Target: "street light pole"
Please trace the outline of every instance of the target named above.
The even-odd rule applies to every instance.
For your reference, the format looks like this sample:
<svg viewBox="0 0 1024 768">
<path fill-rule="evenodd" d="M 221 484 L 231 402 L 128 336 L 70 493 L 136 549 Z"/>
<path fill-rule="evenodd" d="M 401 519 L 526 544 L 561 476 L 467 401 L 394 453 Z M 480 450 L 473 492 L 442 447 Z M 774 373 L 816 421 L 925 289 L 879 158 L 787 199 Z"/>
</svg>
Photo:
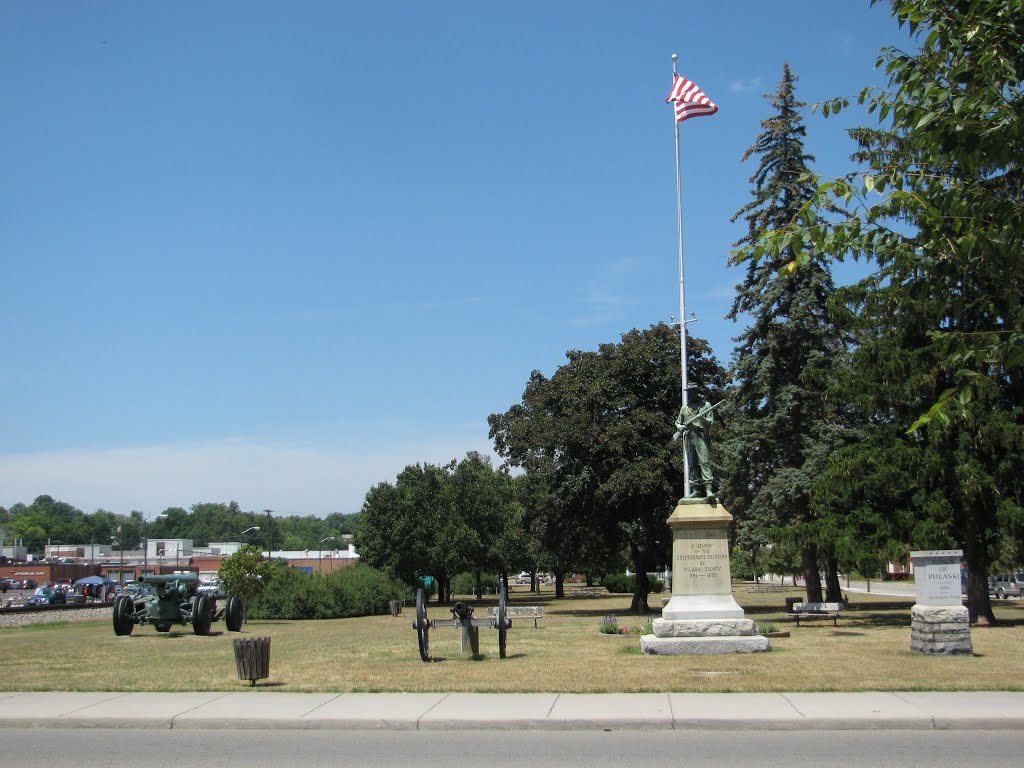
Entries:
<svg viewBox="0 0 1024 768">
<path fill-rule="evenodd" d="M 240 537 L 245 537 L 248 533 L 253 532 L 258 532 L 261 528 L 258 526 L 253 526 L 246 529 L 241 532 Z M 244 543 L 244 541 L 240 543 Z"/>
<path fill-rule="evenodd" d="M 273 534 L 272 525 L 272 510 L 266 508 L 265 512 L 267 516 L 267 528 L 268 526 L 267 541 L 268 548 L 267 557 L 269 562 L 272 558 L 272 538 Z"/>
<path fill-rule="evenodd" d="M 318 573 L 322 573 L 322 547 L 323 543 L 332 540 L 336 540 L 336 536 L 330 536 L 323 539 L 319 542 L 318 572 Z"/>
<path fill-rule="evenodd" d="M 143 574 L 145 575 L 148 570 L 148 521 L 166 517 L 166 514 L 161 513 L 147 519 L 143 513 L 144 533 L 144 559 Z M 159 559 L 158 561 L 158 569 L 159 567 Z"/>
</svg>

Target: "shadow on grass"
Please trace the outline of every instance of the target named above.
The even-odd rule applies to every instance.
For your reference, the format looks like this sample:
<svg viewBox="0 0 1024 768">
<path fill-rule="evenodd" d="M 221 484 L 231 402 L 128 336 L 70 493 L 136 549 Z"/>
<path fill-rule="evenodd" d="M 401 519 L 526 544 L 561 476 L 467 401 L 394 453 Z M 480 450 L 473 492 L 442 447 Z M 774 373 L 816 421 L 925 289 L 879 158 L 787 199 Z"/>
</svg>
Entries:
<svg viewBox="0 0 1024 768">
<path fill-rule="evenodd" d="M 606 616 L 633 617 L 637 618 L 652 617 L 658 617 L 660 614 L 660 607 L 649 606 L 650 610 L 637 613 L 630 611 L 628 605 L 623 608 L 614 608 L 606 607 L 602 609 L 567 609 L 550 611 L 550 615 L 567 616 L 586 618 L 595 618 L 599 619 Z"/>
</svg>

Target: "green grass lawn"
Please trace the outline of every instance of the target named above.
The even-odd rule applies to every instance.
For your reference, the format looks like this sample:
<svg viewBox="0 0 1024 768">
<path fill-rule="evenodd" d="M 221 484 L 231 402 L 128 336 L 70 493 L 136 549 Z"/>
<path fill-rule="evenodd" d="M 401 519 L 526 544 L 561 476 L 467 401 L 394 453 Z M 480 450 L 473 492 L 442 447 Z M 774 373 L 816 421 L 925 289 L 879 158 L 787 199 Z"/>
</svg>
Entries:
<svg viewBox="0 0 1024 768">
<path fill-rule="evenodd" d="M 638 636 L 600 635 L 598 625 L 604 616 L 617 616 L 620 625 L 637 626 L 648 620 L 628 613 L 629 596 L 555 599 L 550 591 L 535 595 L 517 587 L 510 599 L 512 603 L 544 606 L 544 617 L 536 630 L 532 621 L 518 621 L 508 634 L 508 659 L 498 659 L 496 630 L 480 629 L 481 661 L 460 656 L 458 629 L 431 630 L 431 652 L 442 661 L 428 664 L 419 661 L 411 607 L 399 615 L 325 621 L 251 621 L 241 636 L 271 636 L 271 677 L 260 685 L 270 690 L 298 692 L 460 691 L 475 692 L 715 692 L 965 690 L 1024 690 L 1020 653 L 1024 645 L 1024 600 L 998 602 L 999 627 L 977 626 L 972 631 L 974 657 L 926 657 L 909 652 L 911 599 L 853 594 L 851 608 L 834 628 L 829 621 L 796 627 L 785 618 L 785 596 L 801 596 L 800 590 L 755 594 L 747 584 L 736 585 L 735 598 L 754 621 L 773 621 L 792 636 L 773 640 L 770 654 L 660 657 L 640 655 Z M 183 628 L 161 635 L 151 627 L 137 627 L 130 637 L 115 637 L 110 620 L 0 629 L 0 690 L 220 691 L 247 688 L 249 683 L 236 680 L 232 641 L 237 636 L 215 623 L 213 636 L 198 637 Z M 450 618 L 448 608 L 430 605 L 431 618 Z M 476 615 L 483 615 L 494 599 L 481 601 Z M 652 604 L 660 605 L 660 596 L 652 595 Z"/>
</svg>

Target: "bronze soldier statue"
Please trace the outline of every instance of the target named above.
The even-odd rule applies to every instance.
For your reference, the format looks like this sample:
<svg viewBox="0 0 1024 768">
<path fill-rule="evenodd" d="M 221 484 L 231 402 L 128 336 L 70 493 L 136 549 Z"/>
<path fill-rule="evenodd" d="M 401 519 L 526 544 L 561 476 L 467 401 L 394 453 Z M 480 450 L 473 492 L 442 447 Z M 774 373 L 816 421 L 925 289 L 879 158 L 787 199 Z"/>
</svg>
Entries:
<svg viewBox="0 0 1024 768">
<path fill-rule="evenodd" d="M 690 480 L 690 497 L 697 497 L 698 478 L 705 497 L 713 497 L 713 476 L 710 458 L 710 439 L 709 432 L 714 420 L 713 412 L 723 401 L 710 405 L 704 400 L 699 391 L 694 388 L 687 389 L 694 397 L 694 405 L 685 405 L 681 408 L 675 424 L 677 430 L 673 436 L 673 441 L 683 437 L 684 445 L 688 457 Z"/>
</svg>

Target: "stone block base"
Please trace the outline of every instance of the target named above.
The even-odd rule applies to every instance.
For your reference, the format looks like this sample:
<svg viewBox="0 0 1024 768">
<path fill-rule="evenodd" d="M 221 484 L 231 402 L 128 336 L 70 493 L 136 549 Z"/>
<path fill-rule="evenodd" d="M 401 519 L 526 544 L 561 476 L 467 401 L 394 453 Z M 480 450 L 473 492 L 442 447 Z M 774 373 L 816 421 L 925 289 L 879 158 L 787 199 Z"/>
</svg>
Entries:
<svg viewBox="0 0 1024 768">
<path fill-rule="evenodd" d="M 912 611 L 911 648 L 913 652 L 930 655 L 973 655 L 973 648 L 970 631 L 969 617 L 967 608 L 962 606 L 930 606 L 914 605 Z"/>
<path fill-rule="evenodd" d="M 738 619 L 707 619 L 671 620 L 660 618 L 652 622 L 654 636 L 661 638 L 684 637 L 731 636 L 750 636 L 754 634 L 754 621 L 746 618 Z"/>
<path fill-rule="evenodd" d="M 733 595 L 730 593 L 714 595 L 673 595 L 662 611 L 662 618 L 668 620 L 729 619 L 738 619 L 744 617 L 744 612 L 734 599 Z"/>
<path fill-rule="evenodd" d="M 768 639 L 759 635 L 733 636 L 673 637 L 658 637 L 654 635 L 643 635 L 641 639 L 641 650 L 643 654 L 660 655 L 719 655 L 741 653 L 766 652 L 771 649 Z"/>
</svg>

